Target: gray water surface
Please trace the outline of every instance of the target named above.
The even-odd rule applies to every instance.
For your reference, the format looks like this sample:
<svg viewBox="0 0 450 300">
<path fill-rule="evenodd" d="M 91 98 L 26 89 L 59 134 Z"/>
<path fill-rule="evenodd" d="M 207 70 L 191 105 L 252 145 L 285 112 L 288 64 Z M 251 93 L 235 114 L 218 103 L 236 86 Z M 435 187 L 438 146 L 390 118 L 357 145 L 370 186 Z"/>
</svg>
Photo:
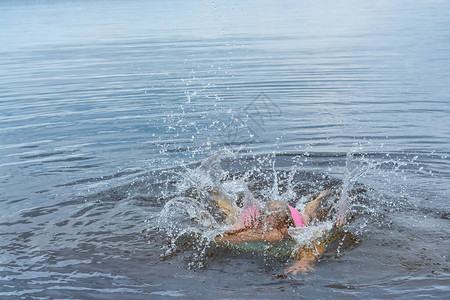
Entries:
<svg viewBox="0 0 450 300">
<path fill-rule="evenodd" d="M 218 298 L 398 298 L 445 297 L 449 289 L 450 97 L 450 2 L 444 1 L 346 1 L 341 3 L 297 1 L 116 1 L 2 1 L 0 10 L 0 298 L 154 298 L 159 297 Z M 219 149 L 235 151 L 221 164 L 231 175 L 251 169 L 271 170 L 273 166 L 258 163 L 269 157 L 277 171 L 297 169 L 307 173 L 298 182 L 320 186 L 332 179 L 342 183 L 347 171 L 348 153 L 357 153 L 351 163 L 359 170 L 373 166 L 353 183 L 364 187 L 364 211 L 352 227 L 362 243 L 338 257 L 323 258 L 312 275 L 283 276 L 286 265 L 254 257 L 217 256 L 201 268 L 189 269 L 183 255 L 161 260 L 164 237 L 155 222 L 165 202 L 175 195 L 180 174 Z"/>
</svg>

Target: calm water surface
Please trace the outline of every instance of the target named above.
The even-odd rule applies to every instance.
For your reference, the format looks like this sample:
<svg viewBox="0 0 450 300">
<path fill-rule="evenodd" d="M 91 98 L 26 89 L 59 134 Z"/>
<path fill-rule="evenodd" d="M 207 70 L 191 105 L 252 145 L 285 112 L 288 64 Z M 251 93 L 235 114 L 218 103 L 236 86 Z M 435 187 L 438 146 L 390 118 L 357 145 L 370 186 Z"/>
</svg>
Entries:
<svg viewBox="0 0 450 300">
<path fill-rule="evenodd" d="M 449 294 L 450 98 L 450 4 L 446 1 L 348 1 L 344 2 L 272 1 L 83 1 L 2 1 L 0 10 L 0 298 L 154 298 L 158 297 L 291 298 L 442 297 Z M 364 188 L 364 213 L 360 213 L 358 223 L 350 228 L 362 240 L 359 246 L 340 255 L 321 260 L 315 272 L 306 276 L 282 276 L 285 265 L 251 257 L 220 256 L 209 260 L 205 267 L 189 269 L 183 255 L 161 260 L 164 238 L 155 221 L 164 204 L 175 194 L 180 174 L 217 150 L 226 148 L 235 152 L 222 162 L 222 167 L 233 175 L 253 167 L 259 170 L 299 170 L 306 174 L 297 181 L 320 186 L 331 180 L 342 182 L 351 167 L 365 173 L 351 183 Z M 273 164 L 258 163 L 269 156 Z M 350 163 L 348 153 L 355 153 Z"/>
</svg>

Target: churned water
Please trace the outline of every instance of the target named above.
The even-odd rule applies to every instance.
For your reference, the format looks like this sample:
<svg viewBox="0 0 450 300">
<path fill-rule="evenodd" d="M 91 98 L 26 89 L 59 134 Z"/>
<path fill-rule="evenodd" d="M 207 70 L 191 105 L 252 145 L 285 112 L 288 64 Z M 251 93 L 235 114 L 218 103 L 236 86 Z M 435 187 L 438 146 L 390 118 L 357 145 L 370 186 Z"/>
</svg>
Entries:
<svg viewBox="0 0 450 300">
<path fill-rule="evenodd" d="M 450 98 L 450 4 L 446 1 L 282 1 L 2 1 L 0 12 L 0 298 L 218 298 L 442 298 L 449 294 Z M 307 275 L 285 276 L 283 272 L 289 261 L 224 249 L 215 249 L 176 234 L 198 216 L 192 232 L 197 232 L 202 221 L 208 229 L 214 220 L 184 200 L 189 190 L 206 180 L 217 180 L 230 195 L 249 188 L 258 199 L 281 199 L 302 205 L 321 189 L 331 189 L 340 200 L 335 216 L 352 235 L 352 243 L 337 245 L 316 264 L 316 271 Z M 204 159 L 219 152 L 221 156 L 215 172 L 204 174 L 199 166 Z M 167 228 L 168 212 L 177 212 Z M 224 230 L 219 223 L 214 230 Z"/>
</svg>

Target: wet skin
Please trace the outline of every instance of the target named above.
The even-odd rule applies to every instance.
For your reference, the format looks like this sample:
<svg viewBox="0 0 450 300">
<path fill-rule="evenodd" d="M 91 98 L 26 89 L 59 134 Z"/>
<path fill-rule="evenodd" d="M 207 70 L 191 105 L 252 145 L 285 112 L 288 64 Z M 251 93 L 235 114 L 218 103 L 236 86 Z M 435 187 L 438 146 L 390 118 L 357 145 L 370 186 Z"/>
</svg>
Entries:
<svg viewBox="0 0 450 300">
<path fill-rule="evenodd" d="M 274 220 L 272 215 L 267 215 L 263 223 L 270 225 L 262 228 L 247 227 L 243 224 L 238 222 L 233 225 L 232 228 L 223 234 L 215 237 L 215 241 L 219 243 L 228 243 L 235 244 L 247 242 L 277 242 L 289 238 L 288 231 L 289 227 L 285 222 Z M 299 271 L 305 273 L 314 270 L 313 263 L 324 253 L 324 247 L 320 244 L 313 243 L 310 247 L 302 247 L 296 250 L 297 253 L 300 258 L 295 261 L 293 265 L 285 269 L 286 274 L 292 273 L 293 275 L 297 275 Z M 316 210 L 318 206 L 326 197 L 329 193 L 329 191 L 322 191 L 313 201 L 309 202 L 305 208 L 305 212 L 301 214 L 305 224 L 307 226 L 310 220 L 316 216 Z"/>
</svg>

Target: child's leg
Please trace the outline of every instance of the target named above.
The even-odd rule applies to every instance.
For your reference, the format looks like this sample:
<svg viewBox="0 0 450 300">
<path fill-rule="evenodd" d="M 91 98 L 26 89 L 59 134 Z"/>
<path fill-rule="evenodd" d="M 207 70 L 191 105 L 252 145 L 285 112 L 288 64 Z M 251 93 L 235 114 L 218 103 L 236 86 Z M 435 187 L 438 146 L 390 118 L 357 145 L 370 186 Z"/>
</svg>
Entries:
<svg viewBox="0 0 450 300">
<path fill-rule="evenodd" d="M 232 224 L 236 221 L 237 217 L 237 210 L 234 206 L 231 200 L 222 192 L 217 188 L 213 188 L 210 192 L 210 196 L 211 200 L 215 202 L 215 203 L 219 209 L 223 214 L 228 221 Z"/>
<path fill-rule="evenodd" d="M 311 219 L 316 217 L 317 213 L 317 211 L 316 211 L 321 202 L 323 202 L 327 197 L 330 193 L 330 190 L 325 190 L 321 192 L 320 192 L 318 196 L 312 201 L 306 204 L 305 210 L 305 214 Z"/>
</svg>

